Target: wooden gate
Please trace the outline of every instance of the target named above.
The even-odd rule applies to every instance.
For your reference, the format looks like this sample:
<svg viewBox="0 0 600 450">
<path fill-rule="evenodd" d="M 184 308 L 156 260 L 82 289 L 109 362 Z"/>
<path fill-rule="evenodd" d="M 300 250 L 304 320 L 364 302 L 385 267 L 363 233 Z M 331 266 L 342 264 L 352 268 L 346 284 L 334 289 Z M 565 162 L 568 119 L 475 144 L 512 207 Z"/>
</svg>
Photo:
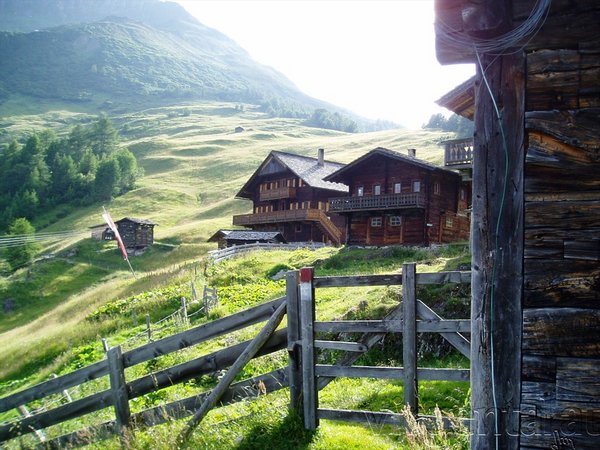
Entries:
<svg viewBox="0 0 600 450">
<path fill-rule="evenodd" d="M 384 424 L 407 425 L 403 415 L 397 413 L 327 409 L 319 408 L 319 391 L 336 377 L 363 377 L 404 380 L 404 402 L 421 421 L 432 417 L 418 415 L 418 380 L 469 381 L 470 369 L 417 368 L 417 333 L 430 332 L 439 333 L 467 358 L 470 354 L 470 343 L 461 333 L 471 333 L 471 320 L 445 320 L 416 298 L 416 286 L 425 284 L 470 283 L 470 272 L 416 273 L 415 263 L 403 264 L 402 274 L 394 275 L 341 276 L 333 277 L 314 277 L 312 268 L 304 268 L 297 272 L 288 273 L 287 286 L 289 373 L 290 390 L 292 406 L 302 410 L 305 428 L 316 429 L 320 419 L 342 420 Z M 385 286 L 403 285 L 403 298 L 402 303 L 381 320 L 315 321 L 315 288 L 363 286 Z M 401 333 L 403 341 L 403 367 L 377 367 L 352 365 L 359 357 L 383 339 L 387 333 Z M 333 365 L 316 364 L 319 349 L 344 350 L 348 355 Z M 317 333 L 365 333 L 359 343 L 316 339 Z M 452 423 L 446 418 L 443 425 L 450 427 Z"/>
</svg>

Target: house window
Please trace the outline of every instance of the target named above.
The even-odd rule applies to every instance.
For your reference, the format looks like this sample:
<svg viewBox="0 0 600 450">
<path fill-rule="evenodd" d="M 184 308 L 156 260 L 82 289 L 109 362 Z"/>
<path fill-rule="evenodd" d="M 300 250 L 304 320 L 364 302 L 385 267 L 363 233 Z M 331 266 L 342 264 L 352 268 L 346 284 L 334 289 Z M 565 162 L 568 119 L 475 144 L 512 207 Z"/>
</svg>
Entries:
<svg viewBox="0 0 600 450">
<path fill-rule="evenodd" d="M 398 182 L 394 184 L 394 193 L 396 194 L 400 194 L 402 190 L 402 186 L 400 182 Z"/>
<path fill-rule="evenodd" d="M 446 228 L 453 228 L 453 218 L 451 217 L 446 217 L 446 219 L 445 224 Z"/>
<path fill-rule="evenodd" d="M 433 187 L 433 193 L 436 195 L 440 195 L 441 190 L 440 185 L 441 184 L 437 181 L 435 181 Z"/>
<path fill-rule="evenodd" d="M 413 181 L 413 192 L 421 192 L 421 182 L 419 181 Z"/>
<path fill-rule="evenodd" d="M 299 179 L 298 182 L 298 187 L 302 187 L 303 186 L 303 182 L 302 179 Z"/>
<path fill-rule="evenodd" d="M 466 199 L 466 192 L 464 188 L 461 188 L 460 191 L 460 199 L 461 201 L 465 201 Z"/>
<path fill-rule="evenodd" d="M 357 189 L 357 196 L 362 197 L 364 194 L 364 187 L 362 186 L 358 186 Z"/>
<path fill-rule="evenodd" d="M 401 226 L 402 224 L 402 220 L 401 216 L 390 216 L 389 220 L 390 226 L 397 227 Z"/>
<path fill-rule="evenodd" d="M 382 218 L 380 217 L 372 217 L 371 220 L 371 226 L 374 227 L 381 227 L 382 225 Z"/>
<path fill-rule="evenodd" d="M 377 184 L 376 183 L 373 187 L 373 195 L 381 195 L 381 185 Z"/>
<path fill-rule="evenodd" d="M 302 226 L 303 225 L 299 224 L 295 226 L 295 232 L 298 233 L 302 232 Z"/>
</svg>

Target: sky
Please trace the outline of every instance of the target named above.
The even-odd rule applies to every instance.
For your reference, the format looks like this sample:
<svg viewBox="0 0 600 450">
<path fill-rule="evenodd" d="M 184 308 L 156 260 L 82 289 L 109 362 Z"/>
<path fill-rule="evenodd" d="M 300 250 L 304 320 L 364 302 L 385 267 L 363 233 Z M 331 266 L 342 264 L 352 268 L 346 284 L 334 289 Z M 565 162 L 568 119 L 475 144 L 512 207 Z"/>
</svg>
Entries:
<svg viewBox="0 0 600 450">
<path fill-rule="evenodd" d="M 449 116 L 448 111 L 437 106 L 434 101 L 475 73 L 473 65 L 440 66 L 435 57 L 435 45 L 433 0 L 176 0 L 202 23 L 218 30 L 230 37 L 248 52 L 254 60 L 274 68 L 286 75 L 299 89 L 309 95 L 347 109 L 367 118 L 391 120 L 409 128 L 419 128 L 435 113 L 442 112 Z"/>
</svg>

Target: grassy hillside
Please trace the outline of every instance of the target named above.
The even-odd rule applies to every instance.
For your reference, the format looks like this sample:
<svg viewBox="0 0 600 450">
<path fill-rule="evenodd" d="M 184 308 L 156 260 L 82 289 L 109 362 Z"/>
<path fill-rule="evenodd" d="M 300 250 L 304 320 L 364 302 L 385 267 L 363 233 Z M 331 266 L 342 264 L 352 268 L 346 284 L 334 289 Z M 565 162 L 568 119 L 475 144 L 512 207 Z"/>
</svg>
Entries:
<svg viewBox="0 0 600 450">
<path fill-rule="evenodd" d="M 145 172 L 138 188 L 105 205 L 116 219 L 126 216 L 149 218 L 157 223 L 156 238 L 160 245 L 131 262 L 141 277 L 137 281 L 132 278 L 112 245 L 107 243 L 97 247 L 87 239 L 62 241 L 47 246 L 41 254 L 53 256 L 39 261 L 31 268 L 0 278 L 0 298 L 13 298 L 15 307 L 11 312 L 0 312 L 0 346 L 8 350 L 4 355 L 14 353 L 17 364 L 25 364 L 22 355 L 34 355 L 41 342 L 53 342 L 58 352 L 66 348 L 68 339 L 55 339 L 65 333 L 75 340 L 89 338 L 90 334 L 76 328 L 82 316 L 91 308 L 109 300 L 155 286 L 158 281 L 152 272 L 161 269 L 163 278 L 176 277 L 181 267 L 197 261 L 212 245 L 204 243 L 218 228 L 231 226 L 231 214 L 248 212 L 252 205 L 247 201 L 234 199 L 235 194 L 272 149 L 315 155 L 318 147 L 326 148 L 326 159 L 348 162 L 378 146 L 400 151 L 415 146 L 419 157 L 436 162 L 442 160 L 442 150 L 436 143 L 449 136 L 438 132 L 394 130 L 364 134 L 351 134 L 305 127 L 299 120 L 270 118 L 246 104 L 241 110 L 236 104 L 210 103 L 151 109 L 112 118 L 126 144 L 136 155 Z M 59 134 L 77 122 L 91 120 L 88 115 L 56 111 L 38 116 L 15 116 L 2 118 L 0 125 L 5 134 L 14 137 L 51 127 Z M 101 204 L 75 210 L 59 210 L 35 224 L 40 231 L 78 230 L 85 234 L 88 227 L 102 222 Z M 1 364 L 0 377 L 19 368 Z M 244 126 L 244 133 L 233 133 L 236 126 Z M 68 256 L 68 249 L 78 249 L 78 255 Z"/>
</svg>

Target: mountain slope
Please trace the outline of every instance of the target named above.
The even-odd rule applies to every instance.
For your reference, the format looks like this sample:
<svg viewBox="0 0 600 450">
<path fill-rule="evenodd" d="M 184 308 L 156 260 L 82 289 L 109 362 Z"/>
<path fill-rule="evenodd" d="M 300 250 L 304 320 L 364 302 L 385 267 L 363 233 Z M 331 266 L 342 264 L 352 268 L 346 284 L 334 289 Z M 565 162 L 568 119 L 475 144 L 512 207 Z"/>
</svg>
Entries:
<svg viewBox="0 0 600 450">
<path fill-rule="evenodd" d="M 90 103 L 90 107 L 110 101 L 103 106 L 137 103 L 165 104 L 169 102 L 193 99 L 205 99 L 255 103 L 292 116 L 305 116 L 315 108 L 329 106 L 300 92 L 287 78 L 273 69 L 256 63 L 241 47 L 221 33 L 199 23 L 177 4 L 152 0 L 100 0 L 28 1 L 0 0 L 0 28 L 14 30 L 0 33 L 0 102 L 15 94 L 39 98 Z"/>
</svg>

